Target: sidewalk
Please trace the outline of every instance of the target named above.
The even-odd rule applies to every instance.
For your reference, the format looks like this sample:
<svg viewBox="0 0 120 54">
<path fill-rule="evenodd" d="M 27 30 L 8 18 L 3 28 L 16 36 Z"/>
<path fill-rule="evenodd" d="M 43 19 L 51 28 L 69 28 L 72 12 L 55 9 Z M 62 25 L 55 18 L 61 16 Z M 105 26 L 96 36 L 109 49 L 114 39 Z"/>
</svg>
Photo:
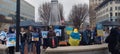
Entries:
<svg viewBox="0 0 120 54">
<path fill-rule="evenodd" d="M 20 52 L 15 52 L 15 54 L 20 54 Z"/>
</svg>

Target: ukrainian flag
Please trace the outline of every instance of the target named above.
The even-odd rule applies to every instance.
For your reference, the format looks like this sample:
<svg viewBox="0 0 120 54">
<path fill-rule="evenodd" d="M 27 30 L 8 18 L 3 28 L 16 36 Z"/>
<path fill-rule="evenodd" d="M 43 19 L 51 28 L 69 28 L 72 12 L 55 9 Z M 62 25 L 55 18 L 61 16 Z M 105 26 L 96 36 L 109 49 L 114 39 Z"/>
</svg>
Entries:
<svg viewBox="0 0 120 54">
<path fill-rule="evenodd" d="M 76 33 L 72 32 L 69 39 L 69 44 L 72 46 L 79 46 L 79 44 L 81 40 L 81 35 L 78 33 Z"/>
</svg>

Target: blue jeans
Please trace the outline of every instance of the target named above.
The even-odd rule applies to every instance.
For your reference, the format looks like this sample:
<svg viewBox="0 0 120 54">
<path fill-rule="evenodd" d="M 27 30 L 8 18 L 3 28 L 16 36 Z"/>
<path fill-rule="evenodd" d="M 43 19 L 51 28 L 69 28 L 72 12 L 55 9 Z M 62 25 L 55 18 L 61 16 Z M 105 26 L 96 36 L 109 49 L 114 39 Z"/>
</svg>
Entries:
<svg viewBox="0 0 120 54">
<path fill-rule="evenodd" d="M 21 54 L 25 54 L 24 53 L 25 42 L 22 42 L 21 45 Z"/>
<path fill-rule="evenodd" d="M 37 54 L 40 54 L 41 53 L 40 44 L 38 41 L 35 45 L 36 45 L 36 50 Z"/>
<path fill-rule="evenodd" d="M 28 52 L 32 52 L 32 43 L 28 43 Z"/>
</svg>

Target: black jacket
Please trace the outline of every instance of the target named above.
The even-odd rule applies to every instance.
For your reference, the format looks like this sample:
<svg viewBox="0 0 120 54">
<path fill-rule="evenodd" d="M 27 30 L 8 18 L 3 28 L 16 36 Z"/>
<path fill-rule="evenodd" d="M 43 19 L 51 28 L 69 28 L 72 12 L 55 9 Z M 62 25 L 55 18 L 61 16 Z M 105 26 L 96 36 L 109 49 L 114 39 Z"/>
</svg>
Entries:
<svg viewBox="0 0 120 54">
<path fill-rule="evenodd" d="M 112 28 L 114 29 L 111 29 L 110 35 L 107 37 L 105 41 L 107 42 L 105 43 L 108 43 L 109 50 L 110 52 L 114 52 L 115 51 L 115 47 L 117 43 L 117 38 L 119 37 L 120 39 L 120 33 L 119 33 L 117 28 Z"/>
<path fill-rule="evenodd" d="M 27 42 L 30 43 L 32 42 L 32 33 L 31 32 L 27 32 L 26 35 L 27 35 L 26 39 L 27 37 Z"/>
<path fill-rule="evenodd" d="M 27 34 L 25 32 L 21 32 L 20 35 L 20 41 L 23 42 L 28 41 L 26 40 L 27 38 Z"/>
</svg>

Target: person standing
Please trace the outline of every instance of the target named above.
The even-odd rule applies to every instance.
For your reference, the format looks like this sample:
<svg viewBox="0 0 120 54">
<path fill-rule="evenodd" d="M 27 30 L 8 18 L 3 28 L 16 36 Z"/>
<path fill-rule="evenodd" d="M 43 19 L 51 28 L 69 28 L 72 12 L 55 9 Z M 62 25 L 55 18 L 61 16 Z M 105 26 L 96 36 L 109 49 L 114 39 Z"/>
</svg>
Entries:
<svg viewBox="0 0 120 54">
<path fill-rule="evenodd" d="M 15 46 L 11 45 L 9 47 L 8 45 L 9 53 L 10 54 L 15 54 L 14 49 L 15 51 Z M 9 34 L 16 35 L 15 33 L 15 29 L 14 28 L 10 28 L 9 33 L 6 35 L 9 36 L 11 35 Z M 10 40 L 6 40 L 9 41 L 14 41 L 12 39 L 8 39 Z M 6 36 L 6 38 L 7 38 L 7 37 Z"/>
<path fill-rule="evenodd" d="M 49 45 L 52 49 L 53 48 L 57 47 L 58 43 L 58 39 L 56 37 L 56 33 L 55 33 L 53 28 L 50 28 L 48 34 L 47 34 L 49 41 L 48 39 L 49 43 Z"/>
<path fill-rule="evenodd" d="M 28 47 L 28 52 L 31 54 L 32 52 L 32 35 L 33 27 L 31 26 L 29 26 L 28 29 L 27 33 L 26 31 L 27 37 L 27 42 L 28 44 L 27 43 Z"/>
<path fill-rule="evenodd" d="M 40 45 L 41 47 L 41 41 L 42 35 L 41 37 L 41 32 L 37 27 L 35 30 L 36 36 L 37 38 L 35 43 L 36 49 L 37 54 L 40 54 L 41 52 Z"/>
<path fill-rule="evenodd" d="M 109 37 L 109 28 L 105 28 L 103 33 L 104 33 L 103 39 L 102 37 L 104 43 L 105 43 L 105 39 L 106 39 L 108 35 Z"/>
<path fill-rule="evenodd" d="M 27 35 L 24 28 L 23 27 L 21 28 L 20 37 L 21 49 L 21 54 L 24 54 L 24 52 L 26 40 Z"/>
<path fill-rule="evenodd" d="M 4 31 L 1 31 L 0 35 L 0 39 L 3 45 L 6 43 L 6 40 L 5 40 L 8 33 L 8 29 L 4 29 Z"/>
<path fill-rule="evenodd" d="M 92 33 L 90 27 L 88 25 L 86 29 L 83 33 L 83 45 L 90 45 L 91 43 L 91 39 L 92 41 L 91 36 L 92 38 Z"/>
<path fill-rule="evenodd" d="M 77 28 L 76 27 L 70 35 L 69 42 L 69 44 L 72 46 L 79 46 L 81 39 L 81 34 L 79 33 Z"/>
<path fill-rule="evenodd" d="M 113 54 L 120 54 L 120 27 L 116 27 L 118 28 L 112 28 L 110 33 L 108 37 L 106 38 L 105 42 L 108 43 L 108 47 L 110 52 Z M 115 46 L 119 45 L 118 46 L 118 47 Z"/>
<path fill-rule="evenodd" d="M 49 42 L 48 39 L 49 39 L 47 35 L 49 33 L 45 34 L 42 35 L 46 37 L 43 37 L 43 49 L 45 49 L 49 46 Z M 48 31 L 46 27 L 44 30 L 41 31 Z"/>
</svg>

